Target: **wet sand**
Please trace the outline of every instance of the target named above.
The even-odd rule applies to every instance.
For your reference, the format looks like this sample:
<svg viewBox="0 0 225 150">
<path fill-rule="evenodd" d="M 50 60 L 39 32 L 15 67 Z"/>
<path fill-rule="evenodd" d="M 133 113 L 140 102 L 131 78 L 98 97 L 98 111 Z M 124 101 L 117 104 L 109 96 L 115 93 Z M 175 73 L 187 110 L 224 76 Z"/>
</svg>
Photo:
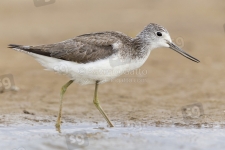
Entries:
<svg viewBox="0 0 225 150">
<path fill-rule="evenodd" d="M 2 142 L 0 144 L 2 149 L 8 149 L 25 150 L 30 149 L 34 150 L 45 149 L 55 149 L 66 150 L 81 149 L 85 150 L 98 149 L 106 149 L 110 150 L 119 149 L 119 150 L 126 149 L 132 150 L 141 149 L 154 149 L 158 150 L 163 149 L 170 149 L 168 150 L 179 149 L 187 150 L 202 149 L 206 150 L 217 149 L 221 150 L 225 147 L 224 140 L 225 134 L 224 129 L 216 128 L 212 129 L 204 128 L 200 129 L 194 128 L 186 128 L 174 127 L 170 128 L 160 127 L 145 127 L 139 128 L 123 127 L 117 126 L 110 129 L 102 127 L 97 127 L 93 128 L 93 125 L 88 124 L 76 125 L 76 129 L 73 124 L 64 126 L 63 133 L 59 134 L 50 126 L 40 126 L 36 125 L 35 127 L 26 126 L 26 128 L 22 127 L 13 127 L 1 128 L 1 134 L 0 138 Z"/>
<path fill-rule="evenodd" d="M 0 41 L 1 52 L 0 57 L 0 75 L 12 74 L 19 91 L 8 91 L 0 93 L 0 124 L 2 128 L 22 126 L 32 126 L 51 127 L 53 129 L 58 112 L 59 102 L 59 94 L 61 86 L 70 80 L 66 77 L 53 72 L 45 71 L 32 57 L 6 48 L 8 44 L 36 45 L 59 42 L 85 33 L 111 30 L 120 31 L 132 37 L 142 30 L 144 26 L 151 22 L 157 23 L 167 28 L 174 42 L 187 52 L 201 61 L 199 65 L 166 48 L 157 49 L 152 52 L 149 58 L 139 71 L 132 74 L 125 75 L 111 82 L 99 86 L 99 98 L 103 108 L 114 124 L 125 127 L 120 133 L 130 134 L 126 127 L 133 126 L 144 126 L 149 130 L 156 127 L 159 131 L 165 128 L 176 128 L 170 130 L 172 132 L 181 128 L 196 130 L 198 136 L 202 129 L 204 133 L 217 127 L 224 132 L 225 120 L 224 98 L 225 94 L 225 61 L 224 57 L 225 39 L 224 25 L 225 3 L 221 0 L 210 2 L 201 1 L 195 2 L 180 1 L 176 0 L 172 2 L 151 0 L 144 0 L 139 2 L 132 0 L 119 1 L 119 0 L 109 2 L 104 0 L 92 1 L 57 1 L 53 4 L 41 7 L 35 7 L 33 1 L 18 1 L 14 0 L 0 2 L 0 16 L 1 20 L 0 27 L 1 34 Z M 107 124 L 92 102 L 94 90 L 94 85 L 81 86 L 73 83 L 68 89 L 63 102 L 62 126 L 66 129 L 68 125 L 75 129 L 83 124 L 89 124 L 88 129 L 103 127 L 111 133 L 116 129 L 107 128 Z M 115 140 L 107 145 L 101 144 L 107 148 L 115 146 L 115 142 L 119 141 L 128 146 L 130 142 L 122 141 L 119 136 Z M 109 134 L 101 139 L 109 138 Z M 188 149 L 188 145 L 184 145 L 184 149 Z M 92 148 L 90 144 L 85 149 Z M 171 149 L 182 149 L 173 147 L 175 142 Z M 143 144 L 143 149 L 148 147 Z M 149 137 L 140 138 L 145 140 Z M 142 137 L 144 132 L 140 132 Z M 147 136 L 151 136 L 150 131 Z M 134 137 L 139 136 L 135 133 Z"/>
</svg>

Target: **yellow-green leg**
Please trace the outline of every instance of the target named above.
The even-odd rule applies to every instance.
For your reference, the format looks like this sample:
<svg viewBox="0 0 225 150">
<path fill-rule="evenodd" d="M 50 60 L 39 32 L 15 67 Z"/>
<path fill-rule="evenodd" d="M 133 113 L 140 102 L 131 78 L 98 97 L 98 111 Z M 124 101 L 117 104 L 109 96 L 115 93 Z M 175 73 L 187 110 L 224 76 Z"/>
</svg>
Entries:
<svg viewBox="0 0 225 150">
<path fill-rule="evenodd" d="M 95 85 L 95 89 L 94 98 L 93 102 L 97 108 L 103 116 L 107 122 L 110 127 L 113 127 L 113 125 L 109 119 L 108 118 L 103 109 L 102 109 L 98 100 L 98 94 L 97 96 L 98 86 L 98 81 L 96 81 Z"/>
<path fill-rule="evenodd" d="M 60 96 L 60 104 L 58 117 L 57 121 L 55 125 L 57 130 L 60 131 L 61 118 L 62 104 L 63 96 L 65 93 L 70 84 L 74 83 L 73 82 L 73 80 L 71 80 L 68 82 L 63 86 L 62 85 Z"/>
</svg>

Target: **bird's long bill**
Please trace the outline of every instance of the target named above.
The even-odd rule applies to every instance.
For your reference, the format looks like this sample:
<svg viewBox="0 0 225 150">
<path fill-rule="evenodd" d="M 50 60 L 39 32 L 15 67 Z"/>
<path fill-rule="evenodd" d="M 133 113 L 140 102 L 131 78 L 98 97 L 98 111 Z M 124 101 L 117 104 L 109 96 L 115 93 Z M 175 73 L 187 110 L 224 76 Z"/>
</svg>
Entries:
<svg viewBox="0 0 225 150">
<path fill-rule="evenodd" d="M 185 52 L 180 48 L 173 43 L 172 42 L 168 42 L 168 43 L 170 47 L 168 48 L 170 48 L 182 55 L 187 58 L 195 62 L 199 63 L 200 61 L 197 59 L 191 56 Z"/>
</svg>

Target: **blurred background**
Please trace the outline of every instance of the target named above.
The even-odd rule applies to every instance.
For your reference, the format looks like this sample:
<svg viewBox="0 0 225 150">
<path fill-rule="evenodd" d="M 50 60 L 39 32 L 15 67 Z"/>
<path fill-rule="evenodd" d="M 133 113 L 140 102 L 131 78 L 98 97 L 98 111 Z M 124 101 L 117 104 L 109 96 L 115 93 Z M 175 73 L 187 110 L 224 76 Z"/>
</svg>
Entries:
<svg viewBox="0 0 225 150">
<path fill-rule="evenodd" d="M 51 4 L 38 7 L 43 1 L 36 3 L 32 0 L 2 0 L 0 3 L 0 50 L 0 75 L 12 74 L 19 91 L 14 91 L 2 92 L 0 95 L 0 113 L 6 115 L 12 115 L 5 118 L 3 123 L 12 123 L 24 121 L 24 110 L 45 118 L 54 125 L 59 105 L 59 94 L 61 86 L 68 81 L 67 77 L 48 71 L 44 71 L 42 66 L 37 63 L 33 58 L 25 54 L 17 52 L 7 48 L 7 44 L 36 45 L 54 43 L 62 41 L 85 33 L 105 31 L 120 31 L 134 38 L 148 23 L 157 23 L 167 28 L 173 40 L 187 52 L 201 61 L 197 64 L 187 59 L 167 48 L 158 49 L 153 51 L 147 61 L 140 69 L 148 73 L 141 76 L 136 74 L 131 77 L 133 81 L 129 82 L 120 80 L 128 77 L 122 77 L 115 81 L 113 81 L 99 86 L 99 97 L 103 107 L 113 122 L 120 122 L 124 120 L 130 121 L 147 122 L 153 125 L 185 125 L 182 114 L 180 110 L 184 106 L 198 102 L 202 104 L 204 111 L 204 119 L 196 122 L 200 123 L 224 125 L 225 101 L 224 102 L 225 93 L 225 58 L 225 34 L 224 30 L 225 18 L 225 5 L 224 0 L 204 1 L 205 0 L 191 1 L 185 1 L 175 0 L 171 1 L 161 0 L 142 0 L 138 1 L 132 0 L 69 0 L 63 1 L 57 0 Z M 91 122 L 96 123 L 105 121 L 92 103 L 94 89 L 94 85 L 82 86 L 73 84 L 68 90 L 64 98 L 63 109 L 63 122 Z M 45 123 L 41 119 L 37 123 Z M 30 118 L 31 122 L 36 119 Z M 138 79 L 143 79 L 142 82 Z"/>
</svg>

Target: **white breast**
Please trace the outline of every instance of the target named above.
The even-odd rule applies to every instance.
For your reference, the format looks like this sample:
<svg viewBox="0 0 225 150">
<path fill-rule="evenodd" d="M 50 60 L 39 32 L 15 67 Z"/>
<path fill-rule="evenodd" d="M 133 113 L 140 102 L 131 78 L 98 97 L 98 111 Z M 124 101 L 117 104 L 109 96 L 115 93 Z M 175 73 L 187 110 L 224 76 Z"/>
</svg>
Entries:
<svg viewBox="0 0 225 150">
<path fill-rule="evenodd" d="M 94 84 L 97 80 L 101 83 L 103 83 L 111 80 L 123 74 L 127 71 L 130 71 L 138 68 L 144 64 L 144 63 L 147 59 L 150 53 L 150 50 L 148 54 L 145 58 L 139 59 L 135 59 L 137 60 L 129 59 L 121 59 L 118 55 L 114 55 L 108 58 L 101 60 L 84 64 L 77 63 L 54 58 L 40 55 L 32 53 L 27 53 L 30 55 L 35 58 L 38 62 L 48 70 L 54 71 L 68 76 L 71 80 L 73 80 L 78 83 L 83 85 L 86 84 Z"/>
</svg>

